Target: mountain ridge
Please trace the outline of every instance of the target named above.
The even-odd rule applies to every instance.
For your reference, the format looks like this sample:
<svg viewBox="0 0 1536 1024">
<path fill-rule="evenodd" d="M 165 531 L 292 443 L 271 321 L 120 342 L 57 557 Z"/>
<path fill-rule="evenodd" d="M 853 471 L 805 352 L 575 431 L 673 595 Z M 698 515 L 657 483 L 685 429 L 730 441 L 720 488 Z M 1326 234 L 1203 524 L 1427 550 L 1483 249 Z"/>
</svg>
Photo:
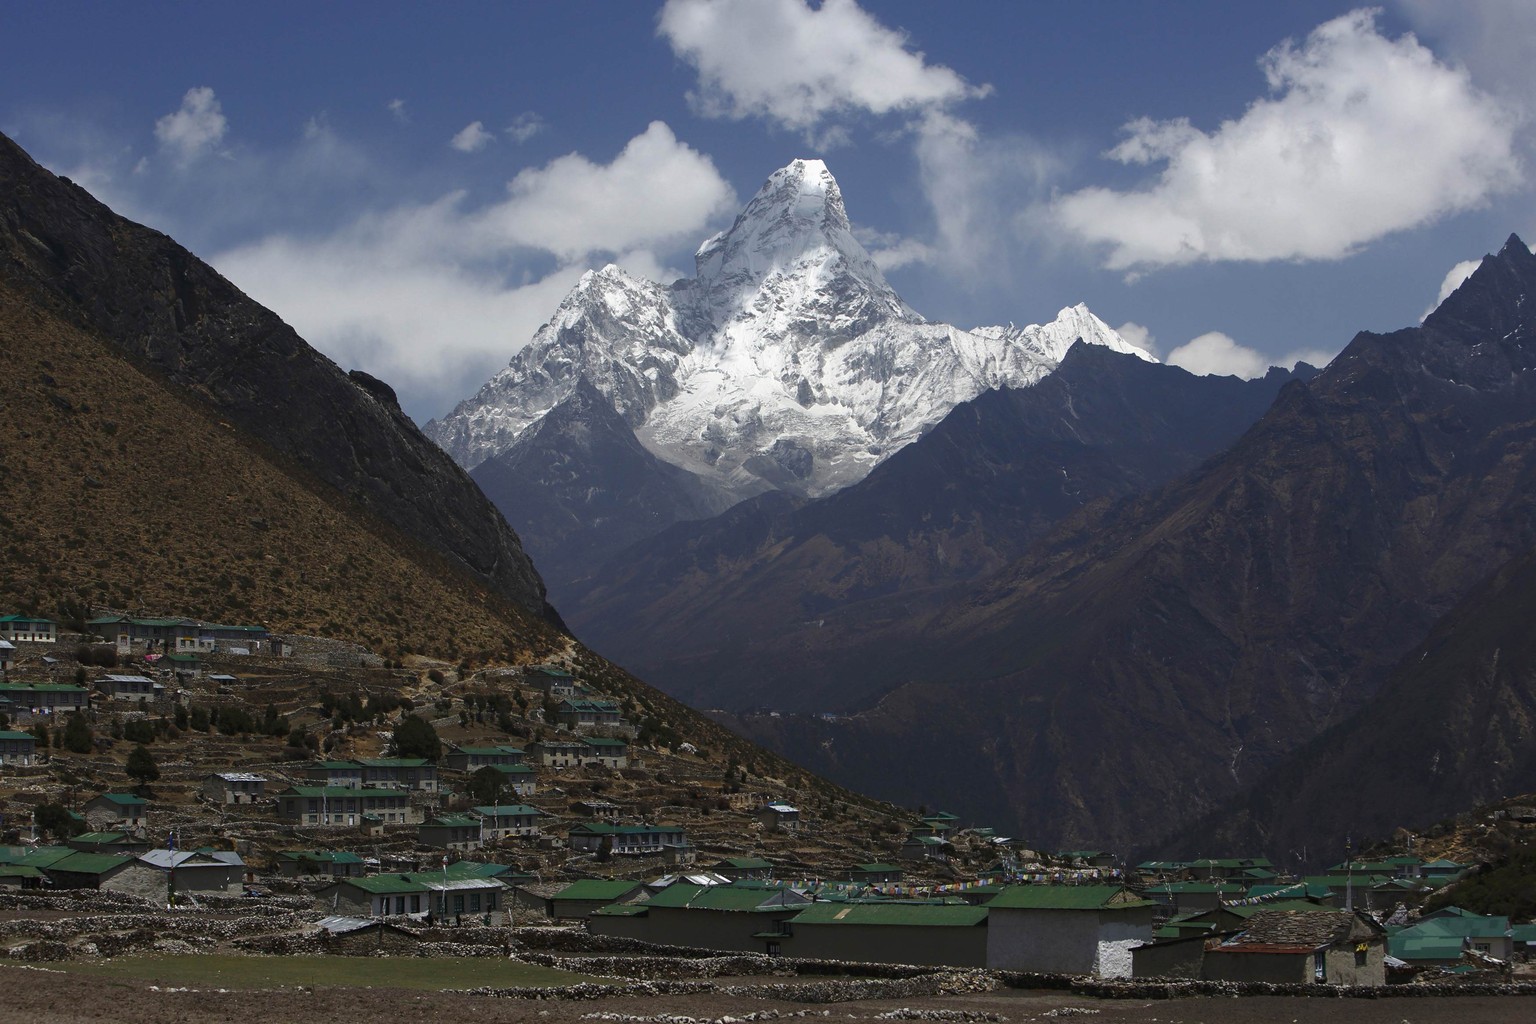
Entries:
<svg viewBox="0 0 1536 1024">
<path fill-rule="evenodd" d="M 851 232 L 840 189 L 822 161 L 798 160 L 772 174 L 729 229 L 704 242 L 696 256 L 696 276 L 664 286 L 632 277 L 614 265 L 587 273 L 509 366 L 426 431 L 467 468 L 500 451 L 557 404 L 584 378 L 606 396 L 653 454 L 713 482 L 737 500 L 774 488 L 812 497 L 844 487 L 927 430 L 955 405 L 993 387 L 1029 385 L 1049 372 L 1078 338 L 1145 357 L 1082 306 L 1066 308 L 1053 324 L 964 330 L 926 320 L 903 302 Z"/>
</svg>

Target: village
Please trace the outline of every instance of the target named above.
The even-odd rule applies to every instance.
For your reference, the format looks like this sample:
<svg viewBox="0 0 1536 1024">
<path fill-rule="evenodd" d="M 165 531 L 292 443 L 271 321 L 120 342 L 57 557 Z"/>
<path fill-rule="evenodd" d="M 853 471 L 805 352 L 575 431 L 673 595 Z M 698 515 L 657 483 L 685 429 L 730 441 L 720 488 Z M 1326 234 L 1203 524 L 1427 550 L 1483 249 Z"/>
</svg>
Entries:
<svg viewBox="0 0 1536 1024">
<path fill-rule="evenodd" d="M 579 661 L 479 666 L 419 656 L 392 662 L 354 645 L 236 625 L 124 614 L 79 615 L 73 623 L 27 614 L 0 615 L 0 948 L 11 961 L 62 961 L 161 950 L 442 955 L 442 950 L 705 951 L 783 961 L 897 965 L 1126 980 L 1349 987 L 1517 981 L 1531 976 L 1536 923 L 1462 909 L 1434 897 L 1475 865 L 1405 852 L 1347 858 L 1316 874 L 1287 874 L 1262 857 L 1126 863 L 1098 850 L 1045 851 L 939 809 L 907 812 L 844 795 L 774 765 L 682 739 L 654 706 L 605 682 Z M 1492 826 L 1536 837 L 1536 809 L 1514 806 Z M 216 926 L 234 913 L 255 922 L 230 936 Z"/>
</svg>

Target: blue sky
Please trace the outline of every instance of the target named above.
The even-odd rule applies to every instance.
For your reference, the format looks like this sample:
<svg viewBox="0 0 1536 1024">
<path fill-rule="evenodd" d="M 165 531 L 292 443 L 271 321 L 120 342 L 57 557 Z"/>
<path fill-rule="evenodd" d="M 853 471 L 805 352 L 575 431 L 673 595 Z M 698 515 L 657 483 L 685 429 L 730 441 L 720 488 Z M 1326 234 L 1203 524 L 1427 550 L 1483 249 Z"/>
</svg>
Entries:
<svg viewBox="0 0 1536 1024">
<path fill-rule="evenodd" d="M 1359 329 L 1390 330 L 1417 322 L 1457 265 L 1498 248 L 1511 230 L 1536 239 L 1531 113 L 1536 104 L 1536 3 L 1397 0 L 1375 9 L 1311 0 L 1280 4 L 1099 2 L 1018 4 L 769 0 L 669 0 L 663 3 L 12 4 L 0 14 L 8 55 L 0 65 L 0 130 L 128 216 L 167 231 L 276 311 L 345 367 L 361 366 L 395 384 L 409 413 L 423 421 L 470 394 L 526 341 L 584 269 L 611 261 L 660 279 L 690 273 L 693 248 L 728 222 L 770 172 L 799 156 L 823 157 L 841 184 L 851 218 L 903 297 L 927 317 L 963 325 L 1040 322 L 1079 301 L 1162 355 L 1201 371 L 1255 373 L 1270 362 L 1328 358 Z"/>
</svg>

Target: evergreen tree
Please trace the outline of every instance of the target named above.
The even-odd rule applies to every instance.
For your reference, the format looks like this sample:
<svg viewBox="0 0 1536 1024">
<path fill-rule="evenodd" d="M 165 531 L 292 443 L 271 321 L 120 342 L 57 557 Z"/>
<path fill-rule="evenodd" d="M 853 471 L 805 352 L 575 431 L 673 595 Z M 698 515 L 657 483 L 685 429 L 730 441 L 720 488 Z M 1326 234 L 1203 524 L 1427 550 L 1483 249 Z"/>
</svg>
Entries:
<svg viewBox="0 0 1536 1024">
<path fill-rule="evenodd" d="M 68 717 L 64 730 L 64 748 L 71 752 L 81 754 L 90 754 L 94 748 L 92 732 L 84 714 L 77 712 Z"/>
<path fill-rule="evenodd" d="M 151 752 L 144 745 L 140 744 L 130 753 L 125 766 L 125 772 L 129 777 L 137 782 L 140 787 L 146 786 L 160 778 L 160 771 Z"/>
<path fill-rule="evenodd" d="M 480 806 L 500 804 L 506 788 L 505 774 L 492 766 L 485 766 L 473 773 L 468 782 L 468 793 L 473 803 Z"/>
<path fill-rule="evenodd" d="M 441 750 L 441 743 L 435 730 L 430 723 L 414 715 L 404 716 L 394 731 L 394 744 L 396 756 L 404 758 L 423 758 L 434 761 L 439 757 Z"/>
</svg>

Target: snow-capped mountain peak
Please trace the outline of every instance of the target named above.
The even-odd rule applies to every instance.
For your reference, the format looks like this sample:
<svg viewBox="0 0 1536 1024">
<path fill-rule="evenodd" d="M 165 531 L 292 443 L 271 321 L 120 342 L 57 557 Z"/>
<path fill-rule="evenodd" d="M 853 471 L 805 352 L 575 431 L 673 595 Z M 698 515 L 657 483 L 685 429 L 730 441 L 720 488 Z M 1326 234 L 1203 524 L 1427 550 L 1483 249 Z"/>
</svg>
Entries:
<svg viewBox="0 0 1536 1024">
<path fill-rule="evenodd" d="M 583 378 L 610 401 L 652 453 L 739 497 L 775 488 L 815 497 L 861 479 L 872 467 L 931 428 L 956 405 L 992 388 L 1029 386 L 1051 371 L 1077 339 L 1140 354 L 1083 306 L 1067 307 L 1051 324 L 966 330 L 927 321 L 903 302 L 853 234 L 838 184 L 821 160 L 796 160 L 771 175 L 731 226 L 698 248 L 696 276 L 664 287 L 610 265 L 585 274 L 527 346 L 474 397 L 425 429 L 468 469 L 498 453 L 571 394 Z"/>
<path fill-rule="evenodd" d="M 923 319 L 902 302 L 863 246 L 854 238 L 838 183 L 821 160 L 796 160 L 771 175 L 729 229 L 704 242 L 696 254 L 696 276 L 693 290 L 716 327 L 735 317 L 755 318 L 768 304 L 756 300 L 766 288 L 780 307 L 790 303 L 792 314 L 816 303 L 817 293 L 834 294 L 845 318 L 892 317 L 919 323 Z M 833 312 L 822 304 L 821 315 Z"/>
</svg>

